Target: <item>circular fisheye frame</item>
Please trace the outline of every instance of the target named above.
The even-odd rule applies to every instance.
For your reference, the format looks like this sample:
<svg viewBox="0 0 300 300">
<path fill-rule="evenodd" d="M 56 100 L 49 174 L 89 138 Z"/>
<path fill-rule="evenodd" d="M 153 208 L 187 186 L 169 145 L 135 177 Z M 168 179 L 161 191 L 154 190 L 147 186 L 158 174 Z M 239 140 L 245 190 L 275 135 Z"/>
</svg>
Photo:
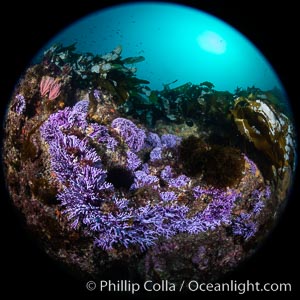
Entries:
<svg viewBox="0 0 300 300">
<path fill-rule="evenodd" d="M 126 269 L 128 277 L 151 282 L 169 280 L 176 285 L 185 280 L 214 280 L 234 269 L 253 254 L 272 228 L 288 197 L 295 170 L 295 134 L 292 116 L 285 90 L 271 66 L 259 51 L 242 35 L 226 23 L 206 13 L 181 5 L 148 2 L 116 6 L 99 11 L 78 21 L 53 38 L 34 58 L 16 85 L 7 109 L 3 158 L 7 187 L 15 206 L 22 212 L 30 229 L 35 232 L 40 244 L 51 257 L 78 272 L 96 278 Z M 90 281 L 87 289 L 96 289 L 96 282 Z"/>
</svg>

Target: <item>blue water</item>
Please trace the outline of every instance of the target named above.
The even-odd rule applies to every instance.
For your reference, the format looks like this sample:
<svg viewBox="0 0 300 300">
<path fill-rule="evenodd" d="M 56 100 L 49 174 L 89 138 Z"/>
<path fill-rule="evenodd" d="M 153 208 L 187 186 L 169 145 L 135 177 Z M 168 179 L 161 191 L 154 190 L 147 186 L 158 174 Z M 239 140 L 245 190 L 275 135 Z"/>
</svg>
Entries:
<svg viewBox="0 0 300 300">
<path fill-rule="evenodd" d="M 110 52 L 119 44 L 123 47 L 122 58 L 142 55 L 147 59 L 143 62 L 136 64 L 138 78 L 150 80 L 150 88 L 161 90 L 164 84 L 177 80 L 173 87 L 181 85 L 187 82 L 198 84 L 204 81 L 209 81 L 214 84 L 216 90 L 227 90 L 231 92 L 238 86 L 244 88 L 254 85 L 264 90 L 271 89 L 275 87 L 282 89 L 281 83 L 270 65 L 259 51 L 255 48 L 253 44 L 232 27 L 217 18 L 195 9 L 175 4 L 145 2 L 112 7 L 95 13 L 80 20 L 63 31 L 50 41 L 44 48 L 48 48 L 54 43 L 62 43 L 66 45 L 76 42 L 78 51 L 102 54 Z"/>
</svg>

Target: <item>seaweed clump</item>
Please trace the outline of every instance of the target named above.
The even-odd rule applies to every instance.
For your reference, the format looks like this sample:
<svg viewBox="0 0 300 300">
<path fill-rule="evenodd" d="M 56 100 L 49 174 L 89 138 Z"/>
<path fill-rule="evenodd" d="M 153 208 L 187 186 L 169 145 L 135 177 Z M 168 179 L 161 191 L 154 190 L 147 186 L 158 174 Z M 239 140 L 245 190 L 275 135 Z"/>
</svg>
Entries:
<svg viewBox="0 0 300 300">
<path fill-rule="evenodd" d="M 256 149 L 267 159 L 271 161 L 270 167 L 272 171 L 274 178 L 276 178 L 278 174 L 283 174 L 288 170 L 294 167 L 295 156 L 294 129 L 287 116 L 275 110 L 275 108 L 270 104 L 261 100 L 261 99 L 252 100 L 248 98 L 239 97 L 235 100 L 234 107 L 231 111 L 237 128 L 247 141 L 253 144 Z"/>
<path fill-rule="evenodd" d="M 189 176 L 203 175 L 203 180 L 208 184 L 219 188 L 228 187 L 226 186 L 232 187 L 240 181 L 243 175 L 244 167 L 244 158 L 239 149 L 228 146 L 223 146 L 214 144 L 210 145 L 206 144 L 200 137 L 190 136 L 181 142 L 180 149 L 180 157 Z"/>
<path fill-rule="evenodd" d="M 202 173 L 203 171 L 205 153 L 207 153 L 208 149 L 208 145 L 200 138 L 193 135 L 188 137 L 182 141 L 179 149 L 180 157 L 180 158 L 183 162 L 186 171 L 188 175 L 192 176 L 196 176 Z"/>
<path fill-rule="evenodd" d="M 244 167 L 244 159 L 239 149 L 227 146 L 213 145 L 209 151 L 207 151 L 206 156 L 204 160 L 204 175 L 203 179 L 209 184 L 219 187 L 233 186 L 238 183 L 241 179 L 243 175 Z"/>
</svg>

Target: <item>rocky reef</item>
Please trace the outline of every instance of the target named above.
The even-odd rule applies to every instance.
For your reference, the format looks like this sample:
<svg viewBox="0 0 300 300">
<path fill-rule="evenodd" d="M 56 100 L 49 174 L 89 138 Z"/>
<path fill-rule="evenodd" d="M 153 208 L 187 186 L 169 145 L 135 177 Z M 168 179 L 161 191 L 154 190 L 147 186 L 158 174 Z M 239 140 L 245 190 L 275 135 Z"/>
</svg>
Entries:
<svg viewBox="0 0 300 300">
<path fill-rule="evenodd" d="M 3 159 L 8 190 L 15 205 L 22 213 L 28 227 L 48 254 L 79 273 L 97 278 L 122 266 L 130 278 L 158 280 L 169 279 L 175 282 L 185 279 L 213 280 L 235 268 L 255 251 L 276 221 L 276 217 L 284 205 L 292 182 L 295 165 L 295 134 L 289 111 L 279 103 L 286 100 L 276 91 L 263 91 L 254 87 L 247 90 L 237 89 L 234 94 L 226 91 L 215 91 L 213 83 L 203 82 L 198 85 L 188 83 L 171 89 L 173 83 L 165 84 L 162 91 L 152 91 L 147 85 L 148 81 L 137 78 L 135 64 L 144 61 L 143 56 L 122 58 L 122 47 L 118 46 L 107 55 L 78 54 L 74 46 L 55 45 L 45 52 L 42 60 L 28 68 L 15 88 L 7 113 Z"/>
</svg>

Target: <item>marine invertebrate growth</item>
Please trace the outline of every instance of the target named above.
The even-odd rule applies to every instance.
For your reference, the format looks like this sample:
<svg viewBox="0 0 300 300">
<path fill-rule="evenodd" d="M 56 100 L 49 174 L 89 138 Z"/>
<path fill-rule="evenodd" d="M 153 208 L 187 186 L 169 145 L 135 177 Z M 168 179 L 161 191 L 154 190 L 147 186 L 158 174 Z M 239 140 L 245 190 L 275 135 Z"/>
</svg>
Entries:
<svg viewBox="0 0 300 300">
<path fill-rule="evenodd" d="M 15 112 L 20 115 L 25 111 L 26 107 L 26 103 L 25 98 L 22 94 L 18 94 L 17 96 L 16 94 L 15 100 L 16 98 L 15 108 Z"/>
<path fill-rule="evenodd" d="M 59 96 L 61 87 L 61 82 L 60 84 L 59 80 L 49 76 L 43 76 L 40 83 L 40 92 L 41 96 L 46 96 L 48 93 L 48 98 L 49 100 L 53 100 L 57 98 Z"/>
<path fill-rule="evenodd" d="M 107 250 L 121 245 L 125 247 L 137 246 L 143 251 L 155 243 L 159 236 L 169 238 L 181 232 L 186 232 L 193 234 L 214 229 L 222 224 L 229 224 L 231 213 L 238 194 L 235 190 L 224 191 L 216 189 L 195 187 L 192 199 L 197 200 L 202 195 L 211 199 L 210 204 L 203 210 L 190 215 L 190 208 L 177 200 L 179 195 L 188 190 L 192 181 L 187 175 L 172 171 L 170 165 L 166 165 L 160 173 L 151 173 L 150 168 L 154 171 L 157 159 L 163 159 L 165 151 L 170 148 L 178 147 L 181 139 L 175 135 L 169 134 L 160 136 L 153 133 L 147 133 L 129 120 L 124 118 L 116 118 L 112 122 L 110 127 L 87 122 L 88 101 L 82 100 L 72 107 L 68 107 L 51 115 L 41 128 L 42 137 L 48 144 L 51 161 L 51 168 L 61 186 L 61 191 L 58 196 L 63 212 L 67 217 L 72 228 L 76 229 L 81 227 L 95 236 L 95 244 Z M 105 167 L 111 164 L 107 161 L 103 164 L 101 157 L 89 143 L 89 138 L 98 143 L 99 147 L 105 149 L 110 148 L 106 141 L 112 137 L 117 144 L 124 145 L 116 150 L 119 155 L 124 156 L 124 162 L 117 166 L 109 167 L 108 172 Z M 150 198 L 142 205 L 134 204 L 123 196 L 129 197 L 132 191 L 137 192 L 146 188 L 157 194 L 158 199 L 154 201 Z M 139 156 L 142 151 L 149 151 L 150 159 L 147 165 L 143 164 Z M 78 136 L 85 136 L 85 128 L 93 127 L 92 133 L 82 139 Z M 77 136 L 73 135 L 74 130 L 83 132 Z M 159 148 L 159 155 L 154 159 L 154 153 Z M 120 188 L 122 191 L 123 199 L 118 196 Z M 128 151 L 121 150 L 125 146 Z"/>
<path fill-rule="evenodd" d="M 117 130 L 120 135 L 132 151 L 137 152 L 143 148 L 146 136 L 143 130 L 138 128 L 133 122 L 124 118 L 117 118 L 111 124 L 113 128 Z"/>
<path fill-rule="evenodd" d="M 76 53 L 74 44 L 66 47 L 58 44 L 45 51 L 43 60 L 30 67 L 16 86 L 7 114 L 3 160 L 7 173 L 6 180 L 14 202 L 24 215 L 29 226 L 34 229 L 47 253 L 63 262 L 98 278 L 115 267 L 128 265 L 142 280 L 146 278 L 161 280 L 172 278 L 178 282 L 185 278 L 210 279 L 230 270 L 255 250 L 256 245 L 269 230 L 286 196 L 293 172 L 294 146 L 292 124 L 275 102 L 267 101 L 272 94 L 251 87 L 251 96 L 235 101 L 232 92 L 217 91 L 211 83 L 195 84 L 188 82 L 176 87 L 170 86 L 178 80 L 164 86 L 163 90 L 152 90 L 146 85 L 150 82 L 136 78 L 136 67 L 130 64 L 142 61 L 144 57 L 123 58 L 121 46 L 106 54 Z M 265 175 L 265 164 L 278 175 L 275 180 Z M 265 141 L 267 148 L 258 148 L 257 141 Z M 238 95 L 247 97 L 248 90 Z"/>
</svg>

